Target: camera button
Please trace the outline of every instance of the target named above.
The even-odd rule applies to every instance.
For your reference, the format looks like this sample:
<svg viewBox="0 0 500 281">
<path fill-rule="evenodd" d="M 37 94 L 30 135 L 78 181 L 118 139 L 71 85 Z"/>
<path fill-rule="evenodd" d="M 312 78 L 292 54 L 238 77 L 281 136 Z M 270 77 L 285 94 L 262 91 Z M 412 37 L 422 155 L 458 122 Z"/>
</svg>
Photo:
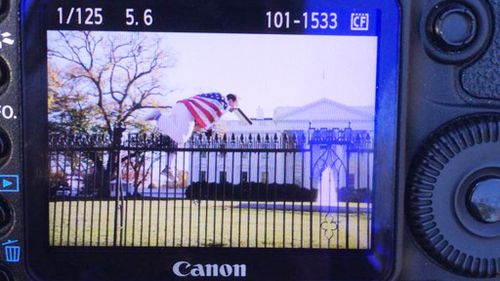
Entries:
<svg viewBox="0 0 500 281">
<path fill-rule="evenodd" d="M 6 234 L 11 230 L 13 223 L 13 211 L 12 209 L 7 202 L 2 199 L 0 199 L 0 236 L 2 236 Z"/>
<path fill-rule="evenodd" d="M 473 187 L 467 200 L 468 208 L 474 218 L 482 222 L 487 223 L 496 223 L 500 222 L 500 178 L 490 178 L 477 182 Z"/>
<path fill-rule="evenodd" d="M 9 1 L 7 0 L 0 0 L 0 19 L 3 19 L 7 14 L 9 10 Z"/>
<path fill-rule="evenodd" d="M 13 279 L 11 275 L 6 269 L 2 267 L 1 269 L 0 267 L 0 280 L 3 281 L 12 281 Z"/>
<path fill-rule="evenodd" d="M 4 131 L 0 130 L 0 166 L 4 164 L 8 159 L 10 155 L 11 149 L 11 143 L 7 135 Z"/>
<path fill-rule="evenodd" d="M 448 50 L 456 51 L 466 47 L 473 41 L 477 34 L 477 19 L 474 13 L 463 5 L 456 4 L 455 6 L 447 7 L 436 19 L 434 23 L 434 35 L 436 36 L 437 42 L 441 48 Z"/>
<path fill-rule="evenodd" d="M 0 58 L 0 96 L 6 90 L 8 85 L 10 81 L 10 69 L 7 63 L 4 59 Z"/>
<path fill-rule="evenodd" d="M 422 15 L 423 17 L 420 24 L 423 46 L 426 52 L 432 59 L 445 64 L 464 64 L 477 57 L 485 51 L 490 44 L 493 31 L 495 25 L 494 18 L 491 8 L 485 0 L 464 1 L 458 0 L 429 0 L 429 2 L 424 8 Z"/>
</svg>

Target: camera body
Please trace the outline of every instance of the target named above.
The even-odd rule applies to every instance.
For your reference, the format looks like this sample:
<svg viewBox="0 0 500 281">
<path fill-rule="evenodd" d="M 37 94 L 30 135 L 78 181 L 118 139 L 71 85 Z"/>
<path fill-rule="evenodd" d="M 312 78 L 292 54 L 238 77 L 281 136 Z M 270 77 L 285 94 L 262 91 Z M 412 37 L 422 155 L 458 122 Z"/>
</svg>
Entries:
<svg viewBox="0 0 500 281">
<path fill-rule="evenodd" d="M 447 135 L 452 131 L 457 132 L 450 123 L 468 128 L 476 127 L 466 119 L 484 116 L 492 117 L 498 115 L 498 75 L 485 76 L 479 65 L 498 70 L 498 59 L 494 53 L 498 46 L 498 29 L 491 26 L 498 26 L 498 16 L 499 2 L 491 1 L 487 4 L 479 1 L 469 2 L 474 6 L 489 5 L 492 14 L 482 10 L 481 20 L 475 22 L 484 27 L 485 35 L 485 45 L 469 45 L 460 52 L 438 38 L 434 37 L 431 25 L 436 12 L 440 13 L 443 3 L 429 2 L 414 3 L 409 13 L 419 21 L 413 21 L 413 27 L 420 26 L 408 34 L 411 42 L 406 49 L 411 51 L 408 57 L 408 69 L 402 72 L 408 77 L 408 99 L 405 103 L 407 115 L 406 136 L 406 185 L 405 222 L 403 254 L 404 259 L 402 280 L 467 280 L 467 278 L 443 270 L 443 265 L 451 271 L 462 273 L 475 271 L 481 277 L 480 269 L 465 266 L 439 243 L 429 227 L 429 220 L 422 218 L 428 215 L 435 216 L 437 227 L 444 232 L 451 231 L 444 235 L 445 239 L 449 236 L 457 236 L 451 239 L 456 242 L 454 249 L 464 249 L 468 243 L 474 247 L 478 246 L 476 254 L 490 254 L 487 249 L 480 246 L 481 241 L 493 247 L 496 239 L 474 230 L 496 226 L 488 225 L 470 227 L 461 216 L 464 210 L 457 206 L 459 190 L 463 188 L 463 182 L 476 171 L 498 165 L 498 159 L 483 157 L 491 150 L 488 139 L 469 143 L 477 157 L 460 158 L 461 150 L 454 150 L 455 155 L 448 154 L 450 162 L 445 161 L 440 163 L 452 168 L 451 174 L 430 164 L 433 168 L 428 169 L 431 159 L 438 159 L 435 148 L 439 149 L 438 142 L 451 144 L 457 135 Z M 429 204 L 419 205 L 427 200 L 433 201 L 434 212 L 419 213 Z M 431 262 L 425 252 L 441 263 L 441 269 L 435 262 Z M 431 183 L 424 179 L 427 175 L 435 178 L 438 182 Z M 426 189 L 426 184 L 434 185 L 434 189 Z M 497 273 L 490 275 L 495 279 L 499 277 Z M 475 51 L 478 56 L 474 58 L 470 57 Z M 449 182 L 442 185 L 440 179 Z M 481 24 L 486 19 L 491 22 Z M 425 190 L 431 193 L 425 194 Z M 440 194 L 446 194 L 443 198 Z"/>
<path fill-rule="evenodd" d="M 379 249 L 372 259 L 375 268 L 378 260 L 384 272 L 379 275 L 394 280 L 499 280 L 500 272 L 498 200 L 489 212 L 479 208 L 474 198 L 498 198 L 500 173 L 500 103 L 499 52 L 500 0 L 394 0 L 399 8 L 400 27 L 393 27 L 399 31 L 399 69 L 392 69 L 397 79 L 391 82 L 397 89 L 396 137 L 390 145 L 395 153 L 393 166 L 388 165 L 395 177 L 388 180 L 381 174 L 376 175 L 379 182 L 394 182 L 383 192 L 390 194 L 390 205 L 376 208 L 375 216 L 393 217 L 390 229 L 374 230 L 374 236 L 386 241 L 379 245 L 392 245 L 390 250 Z M 28 67 L 41 60 L 23 44 L 35 44 L 41 37 L 29 38 L 30 18 L 41 12 L 30 9 L 31 0 L 25 3 L 17 0 L 0 2 L 0 143 L 0 234 L 3 252 L 0 261 L 0 280 L 62 280 L 60 277 L 49 279 L 51 275 L 39 274 L 37 266 L 44 256 L 41 252 L 32 253 L 30 249 L 38 234 L 45 238 L 46 229 L 29 223 L 37 213 L 32 210 L 48 211 L 44 199 L 31 196 L 36 188 L 47 189 L 42 181 L 38 187 L 32 178 L 45 177 L 46 170 L 33 170 L 30 161 L 37 158 L 32 146 L 47 139 L 36 136 L 33 121 L 47 116 L 42 111 L 34 110 L 31 99 L 47 103 L 42 99 L 28 95 L 32 89 L 44 79 Z M 94 265 L 82 271 L 77 280 L 123 280 L 149 276 L 143 280 L 187 279 L 191 277 L 181 271 L 191 258 L 207 264 L 212 253 L 210 248 L 193 250 L 185 249 L 179 254 L 187 258 L 178 265 L 176 276 L 168 269 L 162 268 L 153 274 L 126 276 L 116 264 L 107 269 Z M 319 265 L 286 264 L 279 268 L 267 268 L 264 261 L 248 267 L 248 271 L 262 271 L 271 280 L 288 277 L 314 280 L 319 277 L 314 272 L 331 263 L 350 272 L 358 271 L 362 264 L 350 264 L 341 258 L 341 253 L 333 258 L 322 252 L 310 252 L 308 258 L 325 258 Z M 103 262 L 105 249 L 94 251 L 86 248 L 81 252 L 63 248 L 66 256 L 83 257 L 90 252 L 98 262 Z M 273 255 L 273 249 L 253 249 L 243 254 L 250 261 L 260 259 L 258 251 L 265 251 L 267 255 Z M 216 252 L 215 256 L 220 260 L 226 260 L 224 256 L 241 255 L 231 248 L 230 252 Z M 242 280 L 263 280 L 262 275 L 245 275 L 239 270 Z M 166 252 L 160 251 L 139 256 L 149 256 L 157 261 Z M 340 278 L 334 269 L 320 278 Z M 227 277 L 228 269 L 224 263 L 219 271 L 220 277 Z M 214 275 L 198 275 L 196 279 L 213 279 Z M 137 267 L 145 266 L 150 260 L 137 261 Z M 142 248 L 131 250 L 131 257 L 141 252 Z M 384 205 L 376 194 L 374 205 Z M 359 279 L 348 274 L 341 278 Z M 201 3 L 189 1 L 192 8 Z M 296 277 L 294 267 L 302 268 Z M 379 159 L 374 166 L 385 162 Z M 284 261 L 297 261 L 292 257 Z"/>
</svg>

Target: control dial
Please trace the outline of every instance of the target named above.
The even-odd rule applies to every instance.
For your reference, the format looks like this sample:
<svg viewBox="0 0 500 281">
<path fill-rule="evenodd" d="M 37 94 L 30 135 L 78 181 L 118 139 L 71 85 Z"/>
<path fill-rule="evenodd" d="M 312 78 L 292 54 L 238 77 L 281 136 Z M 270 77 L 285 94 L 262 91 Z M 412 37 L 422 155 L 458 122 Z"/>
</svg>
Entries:
<svg viewBox="0 0 500 281">
<path fill-rule="evenodd" d="M 459 118 L 445 125 L 432 134 L 417 155 L 408 178 L 406 204 L 407 217 L 414 235 L 427 252 L 447 269 L 469 277 L 500 277 L 500 254 L 498 246 L 500 242 L 500 206 L 500 114 L 490 113 L 472 115 Z"/>
</svg>

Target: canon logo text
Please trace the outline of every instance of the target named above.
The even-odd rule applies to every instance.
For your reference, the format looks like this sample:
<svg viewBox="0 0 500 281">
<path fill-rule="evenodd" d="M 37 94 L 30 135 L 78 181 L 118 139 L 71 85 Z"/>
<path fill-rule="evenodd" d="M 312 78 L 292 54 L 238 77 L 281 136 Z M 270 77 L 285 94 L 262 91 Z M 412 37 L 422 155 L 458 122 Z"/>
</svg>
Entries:
<svg viewBox="0 0 500 281">
<path fill-rule="evenodd" d="M 246 264 L 233 264 L 235 265 L 225 264 L 220 265 L 218 264 L 191 264 L 186 261 L 179 261 L 173 265 L 172 269 L 175 275 L 182 277 L 246 277 Z"/>
</svg>

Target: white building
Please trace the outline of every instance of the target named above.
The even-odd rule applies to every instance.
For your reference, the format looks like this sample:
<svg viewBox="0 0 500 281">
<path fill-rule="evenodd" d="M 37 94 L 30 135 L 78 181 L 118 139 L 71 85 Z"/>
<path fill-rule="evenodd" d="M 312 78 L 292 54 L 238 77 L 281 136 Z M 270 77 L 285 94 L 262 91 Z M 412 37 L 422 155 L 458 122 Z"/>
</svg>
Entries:
<svg viewBox="0 0 500 281">
<path fill-rule="evenodd" d="M 351 127 L 357 130 L 363 130 L 373 132 L 374 128 L 374 107 L 352 107 L 341 104 L 325 98 L 301 107 L 280 107 L 276 108 L 272 118 L 266 118 L 252 119 L 254 124 L 250 126 L 239 121 L 235 120 L 223 120 L 219 126 L 227 129 L 227 132 L 234 133 L 242 133 L 246 134 L 251 133 L 270 133 L 292 131 L 301 131 L 306 132 L 310 127 L 317 128 L 347 128 L 351 123 Z"/>
<path fill-rule="evenodd" d="M 347 146 L 338 142 L 309 142 L 313 137 L 311 128 L 325 132 L 341 131 L 345 128 L 351 128 L 353 135 L 359 134 L 365 139 L 367 135 L 373 140 L 374 124 L 374 107 L 351 107 L 326 99 L 322 99 L 316 102 L 300 107 L 280 107 L 276 109 L 272 118 L 254 118 L 251 126 L 238 120 L 222 120 L 218 126 L 219 130 L 223 130 L 228 136 L 235 135 L 238 141 L 243 134 L 245 139 L 244 143 L 249 144 L 249 134 L 253 137 L 252 145 L 245 146 L 255 152 L 246 152 L 238 150 L 225 153 L 217 152 L 197 152 L 193 153 L 191 169 L 193 182 L 205 181 L 212 182 L 221 182 L 225 180 L 231 183 L 237 184 L 243 181 L 247 182 L 292 183 L 308 188 L 312 187 L 320 189 L 326 175 L 334 182 L 338 188 L 346 187 L 348 177 L 350 186 L 365 188 L 371 186 L 373 158 L 373 153 L 357 153 L 355 157 L 348 155 Z M 276 133 L 280 137 L 284 132 L 290 135 L 302 136 L 306 142 L 302 148 L 292 152 L 274 150 L 273 138 Z M 261 135 L 261 145 L 256 144 L 258 133 Z M 267 133 L 271 140 L 269 144 L 264 144 Z M 239 143 L 235 147 L 242 147 Z M 325 175 L 325 171 L 332 174 Z M 254 149 L 258 146 L 260 151 Z"/>
</svg>

